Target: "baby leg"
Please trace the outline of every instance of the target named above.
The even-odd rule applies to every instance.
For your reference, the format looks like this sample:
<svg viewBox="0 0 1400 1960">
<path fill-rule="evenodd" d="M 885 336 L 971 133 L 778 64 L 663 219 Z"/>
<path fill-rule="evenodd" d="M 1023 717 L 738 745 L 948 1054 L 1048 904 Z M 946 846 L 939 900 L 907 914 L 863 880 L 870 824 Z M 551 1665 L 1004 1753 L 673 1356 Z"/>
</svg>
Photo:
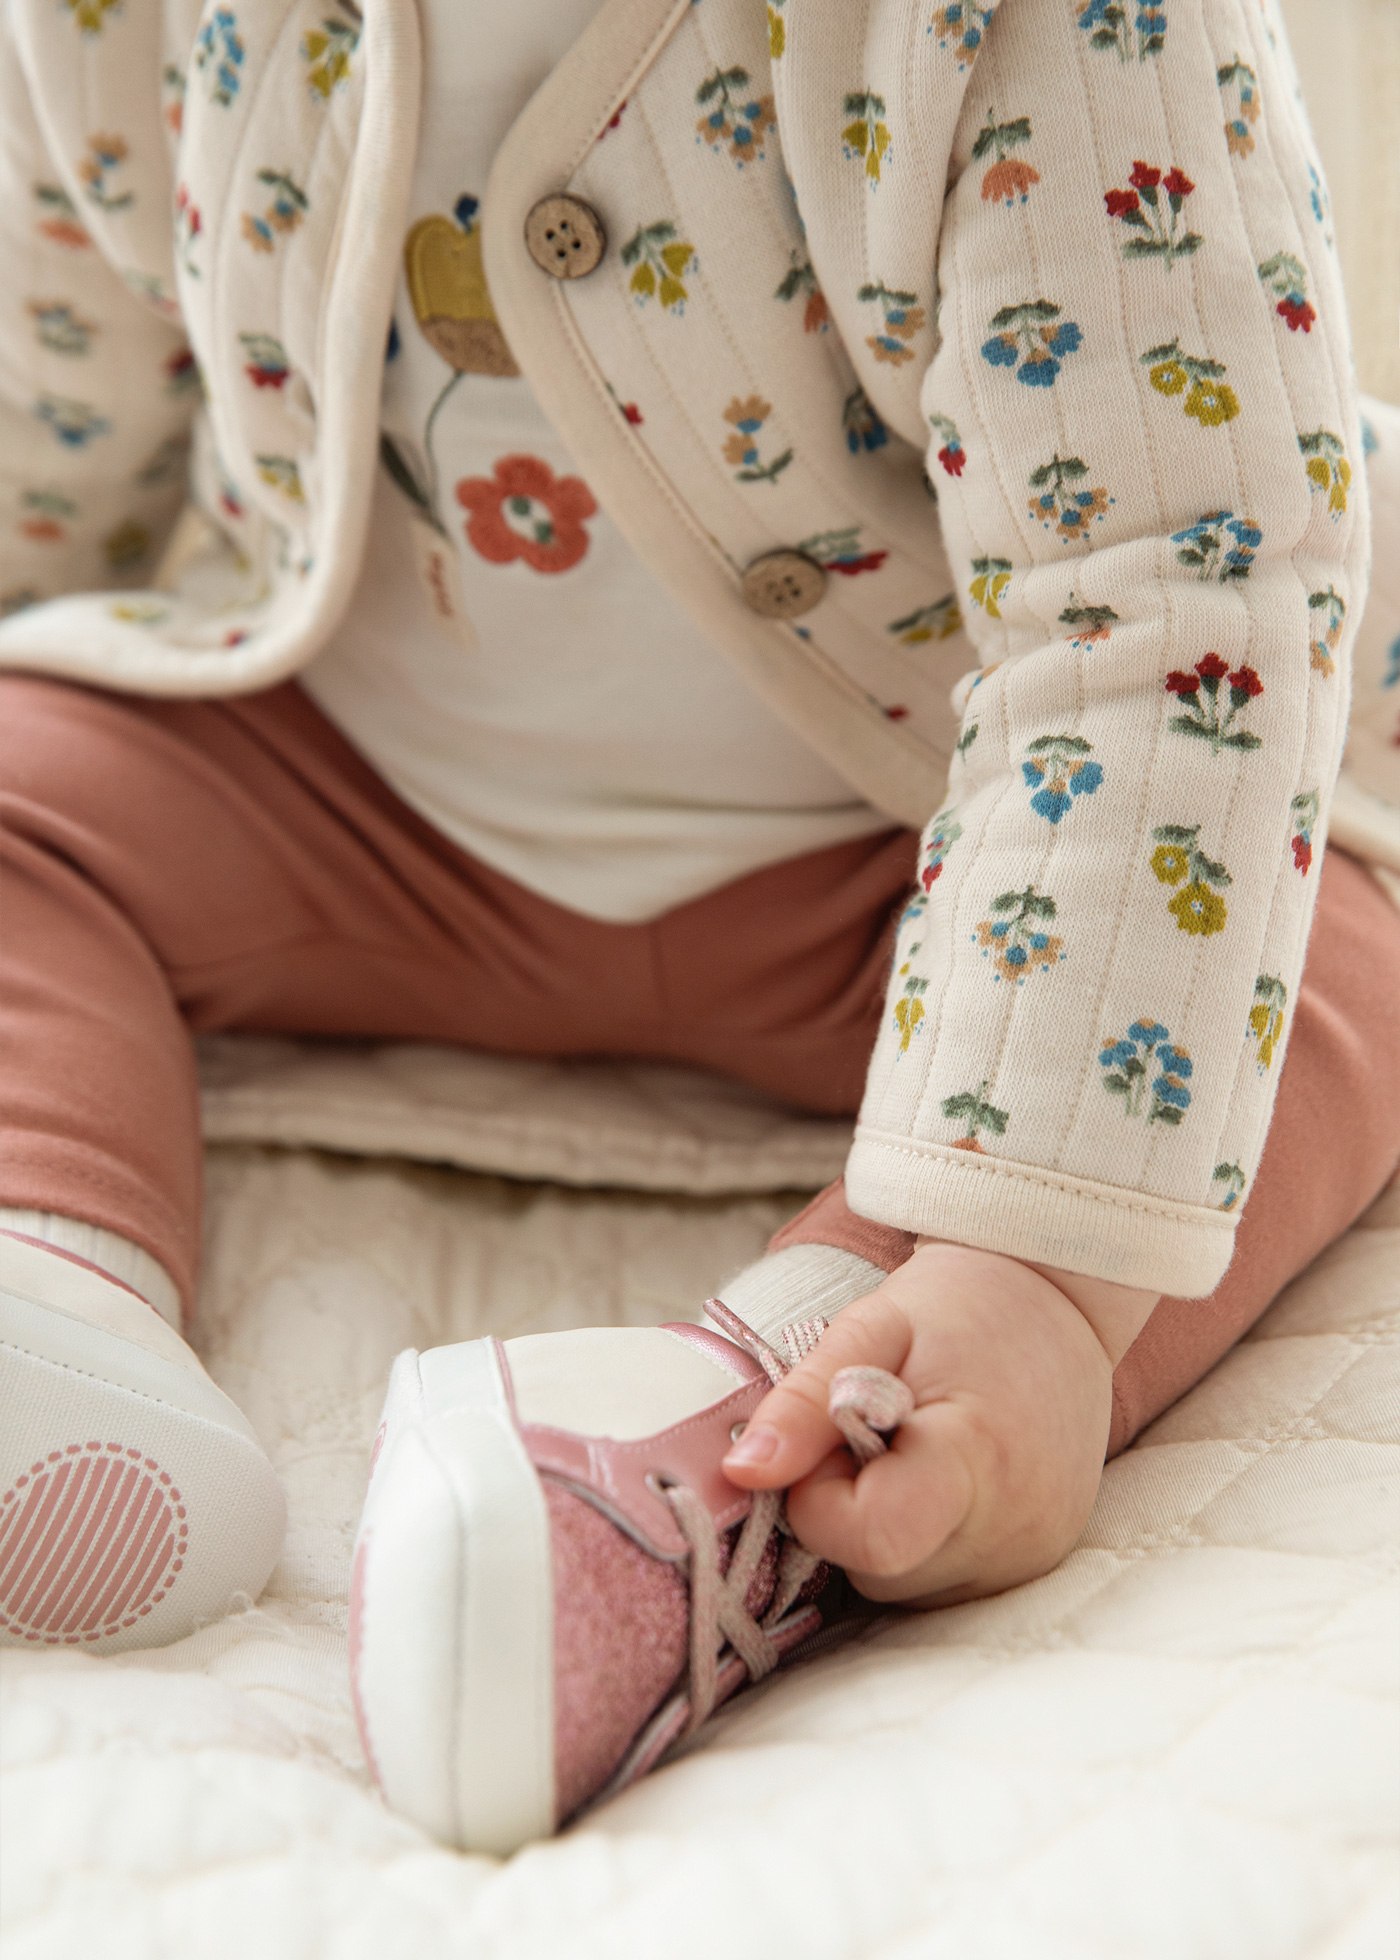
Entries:
<svg viewBox="0 0 1400 1960">
<path fill-rule="evenodd" d="M 201 1189 L 198 1089 L 190 1030 L 242 1028 L 320 1033 L 453 1035 L 472 992 L 449 899 L 459 880 L 427 836 L 295 688 L 232 702 L 153 702 L 11 674 L 0 679 L 0 1145 L 0 1640 L 81 1644 L 97 1650 L 172 1640 L 264 1584 L 280 1544 L 283 1504 L 270 1465 L 241 1415 L 206 1375 L 179 1330 L 196 1285 Z"/>
</svg>

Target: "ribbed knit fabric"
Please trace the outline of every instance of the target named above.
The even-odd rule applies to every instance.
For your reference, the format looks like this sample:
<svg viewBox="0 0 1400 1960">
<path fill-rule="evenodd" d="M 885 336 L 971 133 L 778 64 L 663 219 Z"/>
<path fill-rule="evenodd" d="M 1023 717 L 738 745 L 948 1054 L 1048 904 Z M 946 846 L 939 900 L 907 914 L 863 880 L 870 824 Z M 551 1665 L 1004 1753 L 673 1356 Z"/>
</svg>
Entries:
<svg viewBox="0 0 1400 1960">
<path fill-rule="evenodd" d="M 775 1346 L 784 1327 L 794 1320 L 815 1314 L 830 1318 L 854 1300 L 874 1290 L 886 1277 L 885 1271 L 854 1253 L 826 1244 L 803 1243 L 762 1256 L 719 1289 L 719 1296 L 752 1328 Z"/>
<path fill-rule="evenodd" d="M 180 1294 L 167 1272 L 147 1251 L 122 1236 L 97 1225 L 55 1213 L 31 1209 L 0 1207 L 0 1230 L 39 1241 L 80 1258 L 140 1295 L 178 1332 L 181 1328 Z"/>
</svg>

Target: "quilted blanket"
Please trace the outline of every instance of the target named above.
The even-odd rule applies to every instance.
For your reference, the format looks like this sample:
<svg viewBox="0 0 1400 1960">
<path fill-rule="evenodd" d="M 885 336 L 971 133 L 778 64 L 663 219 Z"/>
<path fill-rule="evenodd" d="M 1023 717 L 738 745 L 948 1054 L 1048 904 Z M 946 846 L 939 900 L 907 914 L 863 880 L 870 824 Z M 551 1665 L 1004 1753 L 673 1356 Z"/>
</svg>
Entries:
<svg viewBox="0 0 1400 1960">
<path fill-rule="evenodd" d="M 1395 1960 L 1400 1932 L 1400 1186 L 1287 1291 L 1243 1346 L 1109 1469 L 1083 1542 L 1053 1575 L 1002 1597 L 933 1614 L 875 1619 L 852 1640 L 738 1698 L 676 1761 L 560 1838 L 502 1863 L 446 1852 L 384 1809 L 367 1777 L 349 1707 L 345 1653 L 347 1560 L 385 1375 L 395 1350 L 476 1335 L 691 1315 L 798 1201 L 840 1161 L 843 1135 L 681 1072 L 504 1064 L 428 1053 L 218 1043 L 206 1053 L 209 1244 L 197 1339 L 214 1374 L 257 1423 L 290 1494 L 286 1555 L 263 1599 L 175 1647 L 103 1661 L 71 1652 L 7 1654 L 0 1669 L 0 1876 L 4 1959 L 376 1960 L 407 1954 L 494 1960 L 773 1960 L 906 1960 Z M 406 1144 L 431 1163 L 333 1154 Z"/>
</svg>

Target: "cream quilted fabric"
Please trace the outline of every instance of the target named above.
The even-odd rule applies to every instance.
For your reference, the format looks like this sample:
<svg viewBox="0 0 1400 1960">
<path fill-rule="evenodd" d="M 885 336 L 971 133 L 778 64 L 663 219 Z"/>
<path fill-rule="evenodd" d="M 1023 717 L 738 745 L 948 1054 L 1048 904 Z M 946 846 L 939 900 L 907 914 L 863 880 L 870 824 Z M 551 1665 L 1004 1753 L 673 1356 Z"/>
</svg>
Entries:
<svg viewBox="0 0 1400 1960">
<path fill-rule="evenodd" d="M 1054 1575 L 996 1601 L 886 1623 L 733 1704 L 682 1758 L 564 1837 L 502 1864 L 449 1854 L 385 1811 L 368 1783 L 349 1709 L 344 1633 L 349 1548 L 387 1366 L 399 1346 L 613 1319 L 651 1321 L 682 1314 L 755 1253 L 794 1200 L 762 1189 L 760 1133 L 775 1162 L 818 1161 L 833 1140 L 760 1111 L 687 1105 L 683 1078 L 595 1077 L 617 1173 L 662 1137 L 726 1198 L 579 1190 L 224 1142 L 210 1151 L 208 1274 L 199 1339 L 214 1372 L 258 1424 L 287 1485 L 292 1516 L 284 1560 L 260 1605 L 167 1651 L 101 1662 L 73 1653 L 4 1656 L 0 1838 L 4 1960 L 264 1960 L 382 1960 L 406 1954 L 493 1960 L 773 1960 L 1101 1960 L 1393 1960 L 1400 1947 L 1400 1186 L 1292 1288 L 1221 1368 L 1112 1466 L 1081 1546 Z M 297 1116 L 297 1058 L 274 1048 L 210 1058 L 212 1125 L 264 1119 L 307 1137 L 364 1089 L 333 1057 Z M 568 1075 L 527 1085 L 535 1123 L 522 1119 L 523 1084 L 441 1085 L 457 1157 L 486 1149 L 465 1102 L 504 1111 L 535 1171 L 570 1149 L 568 1107 L 583 1120 L 587 1089 Z M 422 1056 L 382 1061 L 379 1090 L 400 1070 L 428 1072 Z"/>
</svg>

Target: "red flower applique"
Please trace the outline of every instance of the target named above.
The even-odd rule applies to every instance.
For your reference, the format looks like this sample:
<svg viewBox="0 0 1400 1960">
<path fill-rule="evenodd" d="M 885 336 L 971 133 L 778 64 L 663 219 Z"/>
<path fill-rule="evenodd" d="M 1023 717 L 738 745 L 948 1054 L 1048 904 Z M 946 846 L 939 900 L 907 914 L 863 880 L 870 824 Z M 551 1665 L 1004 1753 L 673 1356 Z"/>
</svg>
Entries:
<svg viewBox="0 0 1400 1960">
<path fill-rule="evenodd" d="M 1196 671 L 1203 679 L 1217 681 L 1227 674 L 1227 664 L 1217 653 L 1209 652 L 1196 663 Z"/>
<path fill-rule="evenodd" d="M 1173 166 L 1162 179 L 1162 188 L 1171 196 L 1186 197 L 1195 190 L 1195 184 L 1179 167 Z"/>
<path fill-rule="evenodd" d="M 1130 184 L 1137 190 L 1152 189 L 1156 188 L 1162 180 L 1162 171 L 1140 160 L 1134 162 L 1134 167 L 1129 179 Z"/>
<path fill-rule="evenodd" d="M 557 477 L 543 460 L 523 454 L 500 458 L 491 477 L 463 479 L 456 486 L 456 499 L 470 514 L 465 528 L 468 542 L 486 561 L 503 566 L 519 559 L 539 573 L 559 573 L 571 569 L 584 558 L 591 542 L 584 522 L 598 513 L 596 502 L 583 480 L 573 476 Z"/>
<path fill-rule="evenodd" d="M 1105 203 L 1109 215 L 1114 218 L 1121 218 L 1139 210 L 1140 200 L 1136 191 L 1115 189 L 1105 193 Z"/>
</svg>

